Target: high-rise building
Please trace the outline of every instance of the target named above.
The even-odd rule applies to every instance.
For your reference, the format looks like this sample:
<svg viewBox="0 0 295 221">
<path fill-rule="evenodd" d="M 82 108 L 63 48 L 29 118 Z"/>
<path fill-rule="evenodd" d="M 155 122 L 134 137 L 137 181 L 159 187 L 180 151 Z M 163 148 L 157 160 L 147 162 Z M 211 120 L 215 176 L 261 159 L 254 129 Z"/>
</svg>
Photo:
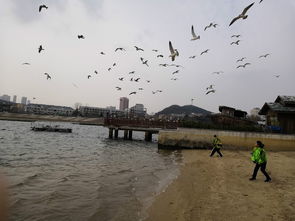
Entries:
<svg viewBox="0 0 295 221">
<path fill-rule="evenodd" d="M 17 96 L 15 94 L 13 97 L 13 101 L 15 104 L 17 100 Z"/>
<path fill-rule="evenodd" d="M 10 96 L 5 94 L 2 96 L 2 100 L 4 100 L 10 102 Z"/>
<path fill-rule="evenodd" d="M 120 100 L 119 110 L 122 111 L 123 111 L 129 108 L 129 99 L 126 97 L 121 97 Z"/>
<path fill-rule="evenodd" d="M 22 104 L 26 105 L 27 103 L 27 97 L 22 97 L 21 100 L 21 104 Z"/>
</svg>

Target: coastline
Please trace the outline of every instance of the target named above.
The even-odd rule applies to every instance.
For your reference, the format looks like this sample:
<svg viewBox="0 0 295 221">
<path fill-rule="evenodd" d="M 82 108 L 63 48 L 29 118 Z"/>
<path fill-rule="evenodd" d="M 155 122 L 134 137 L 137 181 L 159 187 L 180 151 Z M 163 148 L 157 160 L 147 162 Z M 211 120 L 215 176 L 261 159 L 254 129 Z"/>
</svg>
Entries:
<svg viewBox="0 0 295 221">
<path fill-rule="evenodd" d="M 295 173 L 293 167 L 295 160 L 295 152 L 267 152 L 268 156 L 268 160 L 267 171 L 269 171 L 272 178 L 272 183 L 264 183 L 264 177 L 259 170 L 257 180 L 252 182 L 248 180 L 252 173 L 254 166 L 249 157 L 251 152 L 245 151 L 222 151 L 225 157 L 221 158 L 216 156 L 212 158 L 208 157 L 210 151 L 206 150 L 183 150 L 184 164 L 181 168 L 179 177 L 175 180 L 167 188 L 164 192 L 157 196 L 148 211 L 148 217 L 145 221 L 171 221 L 175 220 L 179 221 L 190 220 L 255 220 L 259 221 L 264 220 L 295 220 L 294 202 L 295 194 Z"/>
</svg>

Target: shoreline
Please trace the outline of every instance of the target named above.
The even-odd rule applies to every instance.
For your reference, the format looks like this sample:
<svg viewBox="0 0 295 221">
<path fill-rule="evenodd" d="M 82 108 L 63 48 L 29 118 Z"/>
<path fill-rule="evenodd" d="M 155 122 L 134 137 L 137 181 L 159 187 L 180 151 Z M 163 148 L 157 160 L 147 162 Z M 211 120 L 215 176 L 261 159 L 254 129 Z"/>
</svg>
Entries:
<svg viewBox="0 0 295 221">
<path fill-rule="evenodd" d="M 182 150 L 184 164 L 180 169 L 180 175 L 167 187 L 165 191 L 156 197 L 150 208 L 147 209 L 148 216 L 144 221 L 180 221 L 189 220 L 193 221 L 198 220 L 273 220 L 295 220 L 294 202 L 295 194 L 295 173 L 293 167 L 295 160 L 295 152 L 273 152 L 267 151 L 268 157 L 267 171 L 269 171 L 272 178 L 272 183 L 265 183 L 263 174 L 259 171 L 256 181 L 249 181 L 255 164 L 250 161 L 250 151 L 230 151 L 222 150 L 224 157 L 222 158 L 216 156 L 209 158 L 210 150 Z"/>
</svg>

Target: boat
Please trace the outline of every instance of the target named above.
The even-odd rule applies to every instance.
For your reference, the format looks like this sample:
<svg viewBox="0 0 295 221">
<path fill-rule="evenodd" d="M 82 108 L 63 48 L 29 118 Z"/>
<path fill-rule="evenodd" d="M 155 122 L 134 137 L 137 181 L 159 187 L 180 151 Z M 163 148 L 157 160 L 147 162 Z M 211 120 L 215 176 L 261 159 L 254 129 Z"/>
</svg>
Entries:
<svg viewBox="0 0 295 221">
<path fill-rule="evenodd" d="M 72 133 L 72 128 L 63 126 L 56 122 L 34 122 L 31 126 L 31 130 L 35 131 L 52 132 L 70 133 Z"/>
</svg>

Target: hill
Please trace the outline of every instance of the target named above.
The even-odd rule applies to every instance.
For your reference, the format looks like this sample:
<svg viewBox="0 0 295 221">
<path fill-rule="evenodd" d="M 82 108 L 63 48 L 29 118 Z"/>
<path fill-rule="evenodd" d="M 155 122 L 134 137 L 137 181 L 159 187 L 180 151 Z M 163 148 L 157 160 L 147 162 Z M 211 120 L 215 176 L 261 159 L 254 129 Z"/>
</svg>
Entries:
<svg viewBox="0 0 295 221">
<path fill-rule="evenodd" d="M 193 113 L 196 114 L 201 114 L 206 115 L 211 114 L 211 112 L 193 105 L 186 105 L 182 106 L 176 105 L 172 105 L 168 107 L 157 113 L 156 114 L 156 115 L 165 114 L 163 115 L 178 114 L 184 114 L 188 115 Z"/>
</svg>

